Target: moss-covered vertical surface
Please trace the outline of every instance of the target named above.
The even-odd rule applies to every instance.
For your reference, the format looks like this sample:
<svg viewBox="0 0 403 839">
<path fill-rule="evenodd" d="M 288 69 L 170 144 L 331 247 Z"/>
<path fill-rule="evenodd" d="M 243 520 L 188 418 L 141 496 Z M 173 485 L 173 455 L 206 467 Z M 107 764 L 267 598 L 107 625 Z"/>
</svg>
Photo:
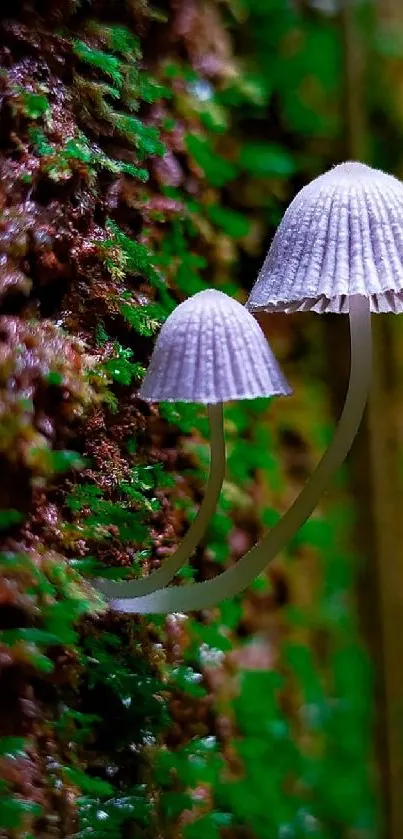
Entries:
<svg viewBox="0 0 403 839">
<path fill-rule="evenodd" d="M 0 835 L 15 837 L 67 837 L 178 836 L 213 839 L 221 834 L 264 838 L 374 836 L 369 767 L 370 752 L 365 657 L 357 643 L 349 593 L 353 585 L 349 560 L 336 551 L 338 524 L 307 526 L 289 553 L 300 565 L 277 563 L 270 587 L 260 579 L 245 599 L 228 602 L 195 620 L 176 616 L 151 620 L 113 616 L 90 586 L 94 575 L 122 578 L 149 573 L 171 553 L 200 500 L 208 457 L 204 412 L 181 406 L 146 407 L 135 397 L 158 327 L 180 299 L 211 284 L 243 299 L 240 268 L 259 256 L 264 229 L 273 225 L 302 168 L 315 172 L 312 148 L 324 158 L 323 137 L 337 141 L 337 123 L 320 120 L 323 97 L 307 86 L 307 102 L 299 111 L 290 91 L 280 86 L 279 61 L 290 51 L 294 77 L 303 75 L 308 57 L 325 46 L 333 69 L 337 64 L 337 41 L 332 27 L 309 15 L 306 23 L 284 3 L 228 5 L 185 0 L 149 7 L 146 0 L 22 1 L 0 16 L 0 205 L 0 528 Z M 286 503 L 306 471 L 307 458 L 326 440 L 326 425 L 316 439 L 308 420 L 313 404 L 325 418 L 324 399 L 308 389 L 285 412 L 264 402 L 227 407 L 228 477 L 206 548 L 180 576 L 203 579 L 238 557 Z M 301 319 L 272 321 L 278 350 L 293 362 L 307 341 Z M 249 28 L 246 43 L 256 62 L 234 60 L 246 20 Z M 292 148 L 298 138 L 305 155 L 292 153 L 280 144 L 284 134 Z M 261 138 L 270 115 L 274 142 Z M 270 49 L 264 50 L 262 29 L 270 39 Z M 306 568 L 311 582 L 301 590 Z M 280 466 L 285 453 L 291 469 Z M 279 612 L 288 605 L 287 621 Z"/>
</svg>

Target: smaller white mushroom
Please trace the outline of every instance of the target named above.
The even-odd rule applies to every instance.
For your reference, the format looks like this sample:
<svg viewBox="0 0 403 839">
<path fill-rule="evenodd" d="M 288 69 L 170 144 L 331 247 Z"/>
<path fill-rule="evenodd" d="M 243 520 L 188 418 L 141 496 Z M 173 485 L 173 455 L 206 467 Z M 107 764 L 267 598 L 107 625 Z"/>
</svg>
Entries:
<svg viewBox="0 0 403 839">
<path fill-rule="evenodd" d="M 290 389 L 282 374 L 262 331 L 254 318 L 241 304 L 220 291 L 211 289 L 200 292 L 178 306 L 164 324 L 158 337 L 147 373 L 139 393 L 143 400 L 153 402 L 161 401 L 200 403 L 207 405 L 210 427 L 211 460 L 209 477 L 204 499 L 194 521 L 174 554 L 156 571 L 140 580 L 121 582 L 98 580 L 96 585 L 108 598 L 130 598 L 148 594 L 166 585 L 188 559 L 203 537 L 216 508 L 225 474 L 225 447 L 223 427 L 223 402 L 291 394 Z M 133 611 L 126 600 L 112 602 L 112 607 L 125 611 Z"/>
</svg>

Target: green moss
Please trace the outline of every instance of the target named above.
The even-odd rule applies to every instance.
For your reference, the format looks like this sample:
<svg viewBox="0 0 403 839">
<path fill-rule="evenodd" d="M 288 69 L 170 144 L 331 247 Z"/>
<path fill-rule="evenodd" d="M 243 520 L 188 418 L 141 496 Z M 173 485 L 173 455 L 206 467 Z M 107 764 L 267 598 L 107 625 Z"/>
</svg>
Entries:
<svg viewBox="0 0 403 839">
<path fill-rule="evenodd" d="M 22 107 L 25 114 L 28 118 L 36 120 L 44 116 L 49 112 L 50 106 L 47 97 L 42 94 L 30 93 L 23 92 L 22 97 Z"/>
<path fill-rule="evenodd" d="M 122 542 L 144 543 L 148 534 L 141 512 L 134 512 L 130 509 L 130 505 L 123 502 L 116 503 L 105 499 L 102 491 L 97 487 L 85 486 L 77 486 L 67 498 L 66 503 L 71 510 L 80 510 L 85 500 L 88 505 L 88 515 L 79 517 L 78 533 L 88 539 L 100 541 L 111 538 L 114 530 Z"/>
<path fill-rule="evenodd" d="M 140 307 L 129 303 L 125 303 L 121 305 L 120 310 L 123 317 L 133 330 L 144 337 L 150 337 L 155 334 L 162 324 L 166 317 L 166 311 L 159 303 L 151 303 Z"/>
<path fill-rule="evenodd" d="M 141 51 L 140 40 L 127 27 L 116 24 L 108 26 L 92 20 L 89 25 L 89 31 L 93 34 L 111 51 L 119 54 L 125 58 L 131 60 L 141 58 Z"/>
<path fill-rule="evenodd" d="M 43 133 L 36 128 L 30 131 L 30 138 L 38 154 L 44 158 L 41 170 L 56 182 L 71 177 L 75 171 L 85 174 L 88 180 L 93 182 L 97 173 L 105 171 L 115 175 L 123 174 L 144 182 L 148 180 L 148 171 L 133 164 L 115 160 L 100 150 L 91 146 L 83 133 L 78 133 L 76 137 L 68 139 L 64 146 L 49 143 Z M 81 164 L 85 168 L 81 170 L 77 167 Z"/>
<path fill-rule="evenodd" d="M 21 84 L 10 84 L 10 104 L 15 117 L 19 118 L 24 117 L 28 122 L 41 120 L 42 122 L 46 122 L 46 118 L 50 115 L 50 103 L 47 95 L 48 89 L 43 85 L 36 85 L 36 90 L 26 89 Z"/>
<path fill-rule="evenodd" d="M 112 220 L 109 220 L 105 226 L 111 237 L 102 243 L 105 255 L 105 264 L 112 274 L 114 273 L 114 266 L 117 262 L 119 268 L 120 275 L 128 274 L 139 275 L 146 279 L 155 287 L 161 289 L 165 289 L 165 284 L 163 278 L 156 268 L 153 256 L 146 247 L 146 246 L 125 234 Z M 111 252 L 111 257 L 107 257 Z"/>
<path fill-rule="evenodd" d="M 165 151 L 165 145 L 160 141 L 158 130 L 152 126 L 148 126 L 136 117 L 127 114 L 115 113 L 113 115 L 112 122 L 117 130 L 130 141 L 132 141 L 136 147 L 138 154 L 142 158 L 152 155 L 162 155 Z"/>
<path fill-rule="evenodd" d="M 40 129 L 36 127 L 31 127 L 28 133 L 29 138 L 32 144 L 34 149 L 38 155 L 43 156 L 53 153 L 53 146 L 49 142 L 44 132 Z"/>
<path fill-rule="evenodd" d="M 10 553 L 0 554 L 0 577 L 12 576 L 14 584 L 24 597 L 29 611 L 34 614 L 37 609 L 40 617 L 41 626 L 24 626 L 11 630 L 0 631 L 0 644 L 9 651 L 9 656 L 17 662 L 21 662 L 42 673 L 51 673 L 55 666 L 48 654 L 49 648 L 74 645 L 77 641 L 75 625 L 82 615 L 88 613 L 97 614 L 104 609 L 101 598 L 87 587 L 77 572 L 67 566 L 60 555 L 50 552 L 44 556 Z"/>
<path fill-rule="evenodd" d="M 138 362 L 134 362 L 131 360 L 134 354 L 133 350 L 127 348 L 123 348 L 119 343 L 115 342 L 114 347 L 114 353 L 113 357 L 105 362 L 102 367 L 106 374 L 114 381 L 123 385 L 129 385 L 142 379 L 145 374 L 145 367 Z"/>
<path fill-rule="evenodd" d="M 98 40 L 111 50 L 99 50 L 94 44 L 81 40 L 73 41 L 73 50 L 81 62 L 98 71 L 100 76 L 105 76 L 108 82 L 98 82 L 82 76 L 80 72 L 76 74 L 76 85 L 84 106 L 98 118 L 102 118 L 120 134 L 135 146 L 137 157 L 140 161 L 151 155 L 160 155 L 164 153 L 165 148 L 159 137 L 159 129 L 132 115 L 142 102 L 153 103 L 170 94 L 168 90 L 138 68 L 137 64 L 140 54 L 138 41 L 125 27 L 103 26 L 93 22 L 88 25 L 88 36 L 90 40 Z M 116 102 L 116 110 L 109 102 Z"/>
<path fill-rule="evenodd" d="M 117 89 L 121 88 L 123 81 L 120 69 L 121 62 L 118 58 L 112 55 L 88 45 L 83 40 L 77 40 L 73 42 L 73 49 L 75 54 L 80 60 L 101 71 L 101 73 L 109 77 Z"/>
</svg>

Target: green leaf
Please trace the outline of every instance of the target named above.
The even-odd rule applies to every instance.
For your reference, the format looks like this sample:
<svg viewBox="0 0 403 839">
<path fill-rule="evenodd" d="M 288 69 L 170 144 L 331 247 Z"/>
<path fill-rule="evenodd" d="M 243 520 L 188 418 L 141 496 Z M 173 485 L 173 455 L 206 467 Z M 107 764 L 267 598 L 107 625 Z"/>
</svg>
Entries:
<svg viewBox="0 0 403 839">
<path fill-rule="evenodd" d="M 239 161 L 240 166 L 252 174 L 258 176 L 267 176 L 290 177 L 298 170 L 294 159 L 290 153 L 283 147 L 272 144 L 254 142 L 252 143 L 246 143 L 241 149 Z"/>
<path fill-rule="evenodd" d="M 188 695 L 195 698 L 201 698 L 207 695 L 207 692 L 202 683 L 202 675 L 194 670 L 193 668 L 185 665 L 178 665 L 172 669 L 171 674 L 172 681 L 179 690 Z"/>
<path fill-rule="evenodd" d="M 0 632 L 0 638 L 3 643 L 11 646 L 20 641 L 25 641 L 33 644 L 45 646 L 57 645 L 60 644 L 60 639 L 54 634 L 38 628 L 18 628 L 20 629 L 5 630 Z"/>
<path fill-rule="evenodd" d="M 92 576 L 99 574 L 102 567 L 95 557 L 84 557 L 86 558 L 75 559 L 71 559 L 68 561 L 70 566 L 75 569 L 81 574 Z"/>
<path fill-rule="evenodd" d="M 186 810 L 192 810 L 193 802 L 191 795 L 189 793 L 181 792 L 162 792 L 160 796 L 160 803 L 166 818 L 173 820 L 178 818 Z"/>
<path fill-rule="evenodd" d="M 27 740 L 22 737 L 17 737 L 9 736 L 7 737 L 0 737 L 0 757 L 17 757 L 21 756 L 25 754 L 25 749 L 27 744 Z"/>
<path fill-rule="evenodd" d="M 66 498 L 66 504 L 68 508 L 74 512 L 79 512 L 85 507 L 92 509 L 96 508 L 96 503 L 103 495 L 102 490 L 94 484 L 82 484 L 75 486 Z"/>
<path fill-rule="evenodd" d="M 220 827 L 227 827 L 231 825 L 232 819 L 231 814 L 215 811 L 205 815 L 193 822 L 185 826 L 184 831 L 184 835 L 185 839 L 220 839 L 221 836 L 220 831 Z"/>
<path fill-rule="evenodd" d="M 220 620 L 223 626 L 227 627 L 229 629 L 235 629 L 238 625 L 242 617 L 243 608 L 241 598 L 231 598 L 223 601 L 219 606 L 220 616 Z"/>
<path fill-rule="evenodd" d="M 240 238 L 246 236 L 250 229 L 250 222 L 246 216 L 233 210 L 217 205 L 211 205 L 206 208 L 207 214 L 211 221 L 219 227 L 226 233 L 233 238 Z"/>
<path fill-rule="evenodd" d="M 29 815 L 33 817 L 38 817 L 43 813 L 43 808 L 38 804 L 32 801 L 26 799 L 13 797 L 0 799 L 0 826 L 5 829 L 12 830 L 18 828 L 22 821 L 25 815 Z"/>
<path fill-rule="evenodd" d="M 6 530 L 13 525 L 19 523 L 24 520 L 23 514 L 16 510 L 12 509 L 6 510 L 0 510 L 0 531 Z"/>
<path fill-rule="evenodd" d="M 54 451 L 50 453 L 50 458 L 52 470 L 56 473 L 62 473 L 73 469 L 77 469 L 83 467 L 85 463 L 82 457 L 76 451 L 63 450 L 58 451 Z"/>
<path fill-rule="evenodd" d="M 83 793 L 101 797 L 105 797 L 114 794 L 114 789 L 110 783 L 98 778 L 94 778 L 78 768 L 68 767 L 63 767 L 63 772 L 72 783 L 78 786 Z"/>
<path fill-rule="evenodd" d="M 189 628 L 192 640 L 196 643 L 196 648 L 199 648 L 202 643 L 213 650 L 217 650 L 221 652 L 229 652 L 233 647 L 232 641 L 220 631 L 220 627 L 213 623 L 206 625 L 193 621 Z"/>
<path fill-rule="evenodd" d="M 27 659 L 35 669 L 45 674 L 49 674 L 53 672 L 54 668 L 54 663 L 45 655 L 33 644 L 27 645 L 24 650 Z"/>
<path fill-rule="evenodd" d="M 237 166 L 216 154 L 208 141 L 196 135 L 188 134 L 185 141 L 189 153 L 204 172 L 207 179 L 213 186 L 222 187 L 237 176 Z"/>
</svg>

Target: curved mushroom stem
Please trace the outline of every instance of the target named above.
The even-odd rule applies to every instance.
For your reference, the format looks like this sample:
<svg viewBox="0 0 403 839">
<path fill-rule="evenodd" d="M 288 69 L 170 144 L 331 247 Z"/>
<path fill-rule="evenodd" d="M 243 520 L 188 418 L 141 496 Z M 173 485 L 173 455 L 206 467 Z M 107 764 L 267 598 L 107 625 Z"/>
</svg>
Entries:
<svg viewBox="0 0 403 839">
<path fill-rule="evenodd" d="M 188 611 L 209 608 L 241 592 L 260 574 L 271 560 L 278 554 L 311 514 L 336 469 L 341 465 L 351 446 L 361 421 L 369 389 L 371 374 L 371 333 L 369 300 L 361 296 L 353 296 L 349 302 L 351 357 L 350 380 L 345 405 L 333 440 L 320 461 L 314 473 L 288 511 L 271 531 L 233 566 L 215 578 L 206 582 L 165 589 L 147 597 L 130 600 L 115 600 L 110 603 L 111 608 L 118 611 L 143 614 Z"/>
<path fill-rule="evenodd" d="M 178 571 L 187 561 L 203 537 L 211 519 L 216 509 L 225 475 L 225 442 L 223 424 L 223 404 L 207 405 L 210 430 L 210 445 L 211 453 L 209 477 L 203 501 L 193 522 L 174 554 L 157 570 L 148 576 L 138 580 L 117 582 L 100 579 L 95 581 L 96 588 L 109 598 L 127 598 L 150 594 L 167 585 Z"/>
</svg>

